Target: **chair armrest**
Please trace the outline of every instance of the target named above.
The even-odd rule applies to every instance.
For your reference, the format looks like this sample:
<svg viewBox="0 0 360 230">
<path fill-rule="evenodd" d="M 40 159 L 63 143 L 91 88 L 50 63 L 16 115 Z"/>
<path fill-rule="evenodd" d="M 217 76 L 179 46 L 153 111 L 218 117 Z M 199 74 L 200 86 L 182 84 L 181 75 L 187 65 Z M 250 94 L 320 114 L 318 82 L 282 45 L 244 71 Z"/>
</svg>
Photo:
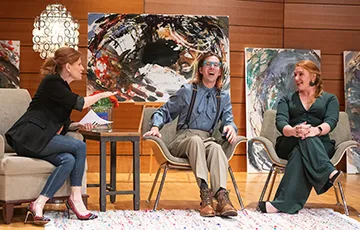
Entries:
<svg viewBox="0 0 360 230">
<path fill-rule="evenodd" d="M 185 158 L 181 158 L 173 156 L 168 149 L 168 148 L 165 143 L 162 139 L 155 136 L 146 136 L 142 139 L 145 140 L 153 142 L 161 152 L 163 157 L 168 161 L 172 163 L 188 165 L 189 163 L 187 159 Z M 156 158 L 158 161 L 158 163 L 162 164 L 163 162 L 162 160 L 158 160 L 159 159 L 158 157 L 160 156 L 156 156 L 157 151 L 158 152 L 155 146 L 153 145 L 151 145 L 152 148 Z"/>
<path fill-rule="evenodd" d="M 0 135 L 0 159 L 4 157 L 5 149 L 5 141 L 2 135 Z"/>
<path fill-rule="evenodd" d="M 333 157 L 331 159 L 331 163 L 335 166 L 339 163 L 344 154 L 347 149 L 353 147 L 357 147 L 358 145 L 359 144 L 355 141 L 353 140 L 349 140 L 341 143 L 336 146 L 336 150 Z"/>
<path fill-rule="evenodd" d="M 264 147 L 266 152 L 267 152 L 269 157 L 273 164 L 275 164 L 282 167 L 285 167 L 287 163 L 287 160 L 282 159 L 277 156 L 275 149 L 272 143 L 269 139 L 259 136 L 261 137 L 255 137 L 248 141 L 248 151 L 252 151 L 252 144 L 256 142 L 257 142 L 261 143 Z"/>
<path fill-rule="evenodd" d="M 222 144 L 221 142 L 222 150 L 223 148 L 225 154 L 227 157 L 228 161 L 230 161 L 234 154 L 237 147 L 240 143 L 248 141 L 247 140 L 247 138 L 243 136 L 237 136 L 235 142 L 232 144 L 230 144 L 227 140 L 223 140 Z"/>
</svg>

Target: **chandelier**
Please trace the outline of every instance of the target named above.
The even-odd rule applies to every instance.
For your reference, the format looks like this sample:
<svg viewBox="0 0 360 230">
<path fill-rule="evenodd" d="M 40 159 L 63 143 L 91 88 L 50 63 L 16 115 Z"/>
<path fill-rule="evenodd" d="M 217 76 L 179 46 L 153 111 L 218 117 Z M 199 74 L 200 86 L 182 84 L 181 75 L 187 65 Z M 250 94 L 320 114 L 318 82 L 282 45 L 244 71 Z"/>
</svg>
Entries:
<svg viewBox="0 0 360 230">
<path fill-rule="evenodd" d="M 78 21 L 72 17 L 70 12 L 61 4 L 53 4 L 47 6 L 45 10 L 38 16 L 35 19 L 34 24 L 34 28 L 32 32 L 33 36 L 33 50 L 40 53 L 40 57 L 44 59 L 48 57 L 52 57 L 57 49 L 64 46 L 74 47 L 77 51 L 79 41 L 78 37 L 79 33 L 78 31 L 79 25 Z"/>
</svg>

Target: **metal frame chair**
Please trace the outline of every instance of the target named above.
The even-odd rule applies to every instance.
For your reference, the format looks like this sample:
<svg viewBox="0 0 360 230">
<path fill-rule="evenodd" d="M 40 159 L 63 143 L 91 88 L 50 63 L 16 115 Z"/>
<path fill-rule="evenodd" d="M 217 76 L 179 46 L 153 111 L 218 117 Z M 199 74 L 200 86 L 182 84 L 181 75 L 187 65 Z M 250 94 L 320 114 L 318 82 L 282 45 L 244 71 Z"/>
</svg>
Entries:
<svg viewBox="0 0 360 230">
<path fill-rule="evenodd" d="M 276 139 L 280 134 L 275 125 L 276 111 L 274 110 L 268 110 L 264 113 L 264 117 L 261 132 L 259 137 L 255 137 L 248 141 L 249 145 L 249 151 L 252 151 L 252 145 L 257 142 L 262 144 L 272 163 L 270 170 L 263 189 L 258 202 L 263 201 L 263 200 L 272 176 L 273 174 L 273 178 L 271 182 L 270 187 L 266 201 L 269 201 L 277 174 L 285 169 L 287 161 L 278 157 L 276 153 L 275 148 Z M 336 150 L 334 156 L 330 159 L 334 166 L 338 164 L 346 151 L 347 150 L 352 147 L 356 147 L 358 145 L 356 141 L 350 140 L 352 139 L 348 117 L 348 115 L 344 112 L 339 112 L 339 120 L 337 125 L 335 129 L 330 133 L 330 137 L 336 141 Z M 344 206 L 344 211 L 347 216 L 349 213 L 344 193 L 341 182 L 342 181 L 338 181 L 337 185 L 333 185 L 337 202 L 336 204 Z M 342 201 L 342 204 L 340 203 L 339 198 L 338 191 L 337 187 L 339 188 Z"/>
<path fill-rule="evenodd" d="M 148 197 L 147 202 L 150 203 L 151 199 L 153 193 L 159 176 L 162 168 L 164 170 L 163 174 L 157 195 L 153 209 L 154 211 L 157 208 L 167 173 L 168 169 L 185 170 L 191 170 L 190 164 L 186 158 L 182 158 L 174 157 L 170 152 L 167 147 L 171 140 L 173 140 L 176 134 L 177 119 L 163 126 L 160 132 L 162 135 L 161 139 L 157 137 L 153 136 L 149 136 L 142 138 L 150 144 L 152 151 L 153 149 L 154 156 L 159 165 L 151 190 Z M 222 144 L 225 153 L 229 162 L 233 156 L 237 146 L 242 142 L 246 142 L 246 138 L 242 136 L 237 136 L 236 142 L 232 145 L 225 141 L 223 145 Z M 150 122 L 151 116 L 156 109 L 157 108 L 144 108 L 142 122 L 142 135 L 150 129 Z M 241 198 L 240 192 L 236 183 L 234 176 L 230 164 L 228 170 L 242 211 L 244 209 L 244 205 Z"/>
</svg>

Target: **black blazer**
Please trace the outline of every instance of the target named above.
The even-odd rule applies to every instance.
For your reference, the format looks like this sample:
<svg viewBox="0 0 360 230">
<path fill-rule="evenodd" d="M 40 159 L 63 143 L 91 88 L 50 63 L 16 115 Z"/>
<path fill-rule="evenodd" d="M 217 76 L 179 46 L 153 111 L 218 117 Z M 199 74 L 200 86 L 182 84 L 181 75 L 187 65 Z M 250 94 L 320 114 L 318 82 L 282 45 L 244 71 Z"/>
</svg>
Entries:
<svg viewBox="0 0 360 230">
<path fill-rule="evenodd" d="M 49 75 L 44 78 L 40 84 L 35 95 L 32 100 L 27 110 L 13 126 L 9 129 L 5 135 L 8 143 L 17 153 L 19 155 L 32 156 L 36 157 L 37 153 L 43 150 L 44 148 L 55 135 L 62 126 L 64 126 L 61 134 L 67 133 L 70 122 L 70 115 L 73 108 L 74 110 L 79 96 L 72 92 L 67 82 L 62 79 L 57 73 L 56 75 Z"/>
</svg>

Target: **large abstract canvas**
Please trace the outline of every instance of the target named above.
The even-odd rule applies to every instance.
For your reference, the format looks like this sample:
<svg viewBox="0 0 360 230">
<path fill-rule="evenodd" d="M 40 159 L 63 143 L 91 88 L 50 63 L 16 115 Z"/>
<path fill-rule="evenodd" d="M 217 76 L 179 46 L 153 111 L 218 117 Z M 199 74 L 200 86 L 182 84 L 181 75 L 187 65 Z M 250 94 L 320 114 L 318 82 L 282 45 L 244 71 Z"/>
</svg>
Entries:
<svg viewBox="0 0 360 230">
<path fill-rule="evenodd" d="M 20 86 L 19 70 L 20 50 L 20 41 L 4 40 L 0 40 L 0 88 L 19 88 Z"/>
<path fill-rule="evenodd" d="M 344 73 L 345 95 L 345 108 L 347 113 L 349 117 L 350 125 L 353 139 L 359 143 L 360 143 L 360 51 L 344 51 Z M 353 148 L 348 151 L 347 156 L 347 173 L 360 173 L 360 148 Z"/>
<path fill-rule="evenodd" d="M 224 89 L 229 90 L 229 60 L 228 17 L 202 16 L 178 15 L 123 14 L 104 14 L 90 13 L 88 17 L 88 70 L 87 95 L 97 90 L 119 91 L 118 99 L 122 101 L 137 102 L 165 102 L 172 95 L 185 83 L 192 79 L 195 73 L 198 60 L 201 54 L 210 51 L 217 53 L 223 58 L 224 70 Z"/>
<path fill-rule="evenodd" d="M 264 112 L 269 109 L 276 109 L 278 101 L 283 95 L 296 90 L 293 75 L 295 65 L 298 61 L 306 59 L 314 61 L 320 68 L 320 51 L 316 50 L 279 49 L 269 48 L 245 48 L 245 67 L 246 77 L 245 81 L 246 87 L 246 135 L 248 139 L 260 135 Z M 260 144 L 255 144 L 248 146 L 247 157 L 247 172 L 260 172 L 269 170 L 271 166 L 271 162 L 268 158 L 266 153 Z"/>
</svg>

